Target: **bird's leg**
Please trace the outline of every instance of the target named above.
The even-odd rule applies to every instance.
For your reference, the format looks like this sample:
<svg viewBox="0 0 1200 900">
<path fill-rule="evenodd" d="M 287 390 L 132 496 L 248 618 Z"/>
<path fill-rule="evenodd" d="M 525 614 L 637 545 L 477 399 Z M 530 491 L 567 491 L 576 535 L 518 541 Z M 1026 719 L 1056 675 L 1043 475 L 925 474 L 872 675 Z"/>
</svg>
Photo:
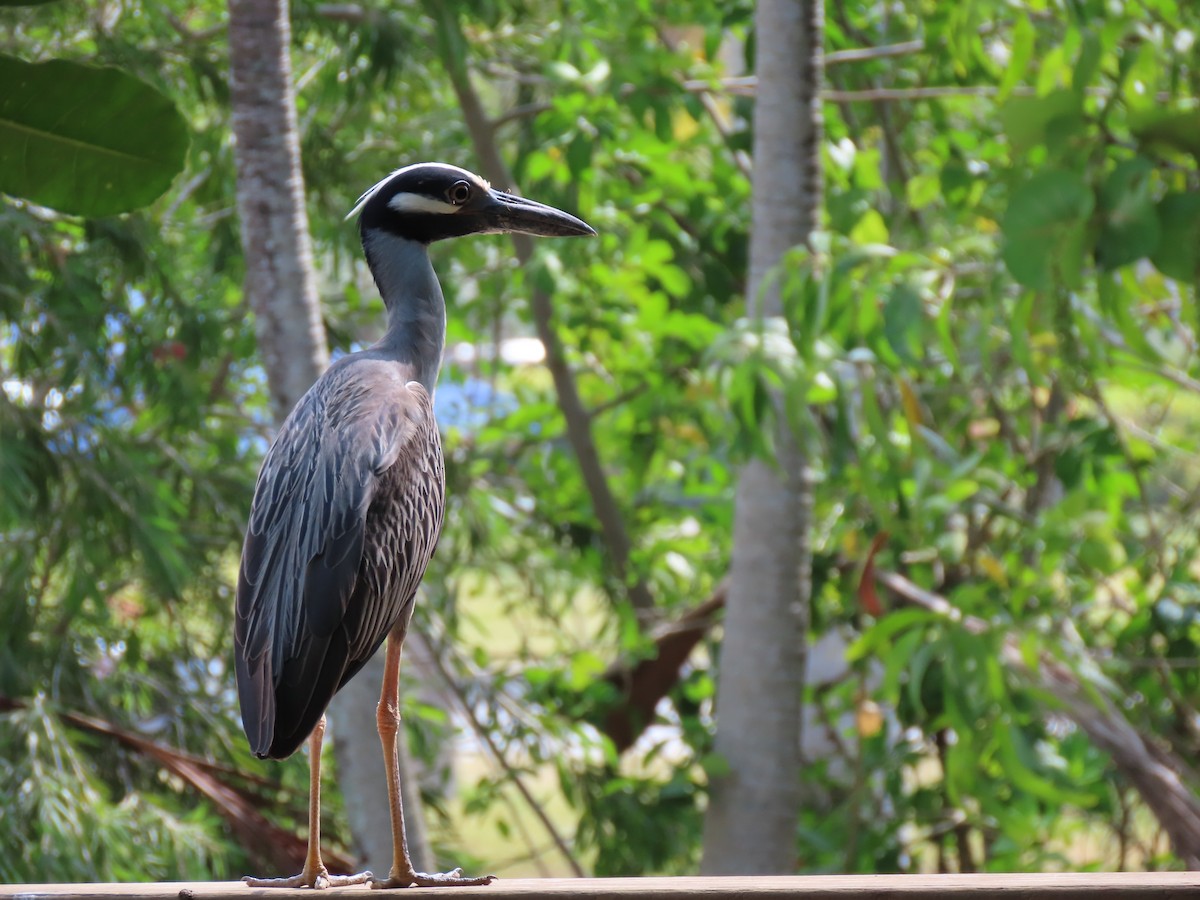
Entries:
<svg viewBox="0 0 1200 900">
<path fill-rule="evenodd" d="M 309 739 L 310 762 L 309 815 L 309 829 L 308 848 L 302 872 L 292 877 L 263 879 L 245 876 L 242 881 L 253 887 L 309 887 L 315 889 L 364 883 L 372 878 L 372 873 L 365 872 L 354 875 L 330 876 L 320 856 L 320 769 L 323 738 L 326 727 L 326 720 L 323 714 Z"/>
<path fill-rule="evenodd" d="M 394 626 L 388 637 L 385 664 L 385 670 L 380 702 L 377 709 L 377 720 L 386 768 L 394 847 L 394 861 L 387 880 L 373 879 L 370 883 L 371 888 L 382 888 L 486 885 L 494 880 L 496 876 L 466 877 L 459 868 L 446 873 L 425 874 L 414 869 L 408 852 L 399 774 L 398 735 L 400 724 L 399 701 L 399 673 L 402 647 L 411 614 L 411 610 Z"/>
</svg>

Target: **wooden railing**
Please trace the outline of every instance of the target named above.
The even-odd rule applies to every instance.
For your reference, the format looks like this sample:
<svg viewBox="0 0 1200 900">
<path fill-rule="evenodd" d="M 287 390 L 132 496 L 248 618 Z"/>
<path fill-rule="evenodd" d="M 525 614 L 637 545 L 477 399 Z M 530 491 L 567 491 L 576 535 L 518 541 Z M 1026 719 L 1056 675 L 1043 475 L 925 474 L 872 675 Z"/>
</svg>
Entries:
<svg viewBox="0 0 1200 900">
<path fill-rule="evenodd" d="M 472 897 L 478 900 L 535 900 L 541 898 L 656 900 L 721 900 L 725 898 L 796 898 L 800 900 L 1013 900 L 1200 900 L 1200 872 L 1152 873 L 823 876 L 773 877 L 570 879 L 501 879 L 486 887 L 413 889 L 381 895 L 361 886 L 324 891 L 321 896 L 356 894 L 361 899 L 389 896 L 394 899 L 433 894 L 440 898 Z M 195 883 L 61 884 L 0 885 L 0 896 L 24 900 L 258 900 L 314 900 L 313 892 L 306 889 L 252 889 L 239 882 L 199 882 Z"/>
</svg>

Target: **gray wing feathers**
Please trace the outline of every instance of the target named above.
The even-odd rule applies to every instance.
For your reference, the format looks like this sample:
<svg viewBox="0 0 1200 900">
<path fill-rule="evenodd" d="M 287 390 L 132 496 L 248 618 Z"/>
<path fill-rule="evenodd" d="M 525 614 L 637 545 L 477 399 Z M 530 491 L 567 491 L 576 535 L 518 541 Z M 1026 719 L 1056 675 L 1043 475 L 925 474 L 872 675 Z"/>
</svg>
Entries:
<svg viewBox="0 0 1200 900">
<path fill-rule="evenodd" d="M 361 571 L 379 568 L 401 572 L 406 604 L 415 592 L 440 531 L 442 486 L 441 454 L 429 396 L 417 382 L 405 382 L 390 369 L 340 367 L 331 370 L 306 394 L 285 422 L 266 457 L 257 484 L 239 573 L 236 632 L 238 675 L 244 722 L 255 752 L 266 752 L 275 729 L 275 692 L 287 669 L 306 684 L 289 685 L 289 690 L 310 691 L 336 674 L 333 691 L 344 681 L 339 672 L 322 672 L 323 656 L 332 653 L 330 639 L 339 628 L 346 631 L 331 666 L 355 669 L 377 648 L 399 610 L 384 609 L 388 584 L 358 584 Z M 398 511 L 402 548 L 372 527 L 395 517 L 371 507 L 382 489 Z M 363 566 L 364 554 L 378 556 L 378 566 Z M 357 592 L 356 604 L 370 609 L 347 609 Z M 436 528 L 429 534 L 432 514 L 436 512 Z"/>
</svg>

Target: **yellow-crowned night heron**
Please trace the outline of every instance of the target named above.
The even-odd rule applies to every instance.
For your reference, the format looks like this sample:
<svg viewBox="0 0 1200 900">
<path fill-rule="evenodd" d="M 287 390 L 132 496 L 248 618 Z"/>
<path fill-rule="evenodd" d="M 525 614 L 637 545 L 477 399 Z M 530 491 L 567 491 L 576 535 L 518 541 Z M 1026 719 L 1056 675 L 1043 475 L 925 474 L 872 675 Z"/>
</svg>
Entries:
<svg viewBox="0 0 1200 900">
<path fill-rule="evenodd" d="M 439 538 L 444 510 L 444 462 L 431 402 L 446 339 L 443 295 L 426 250 L 432 241 L 478 233 L 515 232 L 545 236 L 594 235 L 588 224 L 560 210 L 491 189 L 480 177 L 453 166 L 428 162 L 400 169 L 367 191 L 357 204 L 363 250 L 388 312 L 387 333 L 373 346 L 340 359 L 323 374 L 290 413 L 267 454 L 258 479 L 239 572 L 236 625 L 236 671 L 244 728 L 257 757 L 285 758 L 310 739 L 309 849 L 302 873 L 289 879 L 245 879 L 254 886 L 323 886 L 368 882 L 374 887 L 486 884 L 492 877 L 467 878 L 459 871 L 431 875 L 415 872 L 407 851 L 400 792 L 396 737 L 399 725 L 399 667 L 416 591 Z M 328 702 L 388 638 L 388 645 L 377 721 L 384 752 L 393 833 L 394 863 L 387 880 L 370 875 L 330 876 L 321 862 L 319 842 L 320 753 Z"/>
</svg>

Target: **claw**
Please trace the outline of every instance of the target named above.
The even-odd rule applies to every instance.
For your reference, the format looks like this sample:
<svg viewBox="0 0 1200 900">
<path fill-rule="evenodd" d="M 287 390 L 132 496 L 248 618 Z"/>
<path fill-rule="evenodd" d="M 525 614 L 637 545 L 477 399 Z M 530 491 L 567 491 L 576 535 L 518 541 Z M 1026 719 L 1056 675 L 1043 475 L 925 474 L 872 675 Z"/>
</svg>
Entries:
<svg viewBox="0 0 1200 900">
<path fill-rule="evenodd" d="M 294 876 L 277 878 L 258 878 L 251 876 L 243 876 L 242 881 L 252 887 L 264 887 L 295 888 L 306 887 L 316 890 L 360 884 L 372 881 L 374 876 L 368 871 L 351 875 L 330 875 L 322 865 L 319 869 L 306 870 Z"/>
<path fill-rule="evenodd" d="M 421 887 L 438 887 L 445 886 L 454 887 L 487 885 L 496 880 L 496 876 L 464 877 L 460 867 L 449 872 L 429 874 L 417 872 L 411 872 L 403 877 L 392 874 L 386 879 L 369 879 L 369 886 L 373 889 L 405 888 L 414 886 Z"/>
</svg>

